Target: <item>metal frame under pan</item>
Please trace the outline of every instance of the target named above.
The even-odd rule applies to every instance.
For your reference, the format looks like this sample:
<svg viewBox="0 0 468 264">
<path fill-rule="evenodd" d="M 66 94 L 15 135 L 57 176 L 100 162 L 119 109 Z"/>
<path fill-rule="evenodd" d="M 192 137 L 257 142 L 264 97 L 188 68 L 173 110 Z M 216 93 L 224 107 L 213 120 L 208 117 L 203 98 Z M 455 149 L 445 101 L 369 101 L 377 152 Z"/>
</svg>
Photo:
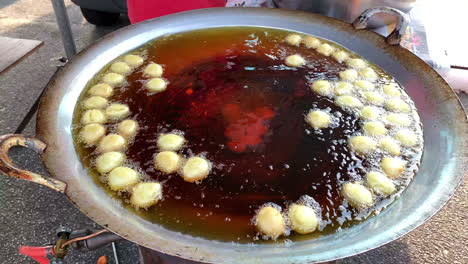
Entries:
<svg viewBox="0 0 468 264">
<path fill-rule="evenodd" d="M 342 258 L 372 249 L 396 239 L 422 224 L 442 207 L 452 195 L 466 172 L 468 156 L 468 126 L 466 114 L 454 93 L 448 85 L 432 68 L 406 49 L 388 44 L 385 38 L 367 30 L 357 30 L 352 25 L 335 19 L 308 13 L 275 9 L 247 8 L 215 8 L 185 12 L 159 18 L 130 26 L 110 34 L 75 57 L 50 84 L 40 106 L 37 125 L 37 137 L 48 145 L 41 157 L 55 180 L 19 170 L 6 162 L 5 153 L 0 151 L 0 169 L 11 176 L 29 179 L 63 191 L 70 200 L 86 215 L 101 225 L 125 238 L 143 246 L 169 254 L 198 261 L 216 263 L 296 263 L 319 262 Z M 147 221 L 128 211 L 93 182 L 92 178 L 87 176 L 87 170 L 81 163 L 74 146 L 71 129 L 74 107 L 80 94 L 89 80 L 108 63 L 117 57 L 163 35 L 198 29 L 227 26 L 252 26 L 284 29 L 314 35 L 338 43 L 377 65 L 394 77 L 405 88 L 413 99 L 419 112 L 424 129 L 424 153 L 419 171 L 412 182 L 397 200 L 380 214 L 358 225 L 317 239 L 289 244 L 278 243 L 253 245 L 218 242 L 189 236 L 169 230 Z M 22 138 L 17 135 L 0 136 L 0 149 L 15 145 L 26 145 L 40 151 L 45 147 L 36 139 Z M 66 190 L 60 182 L 66 182 Z"/>
</svg>

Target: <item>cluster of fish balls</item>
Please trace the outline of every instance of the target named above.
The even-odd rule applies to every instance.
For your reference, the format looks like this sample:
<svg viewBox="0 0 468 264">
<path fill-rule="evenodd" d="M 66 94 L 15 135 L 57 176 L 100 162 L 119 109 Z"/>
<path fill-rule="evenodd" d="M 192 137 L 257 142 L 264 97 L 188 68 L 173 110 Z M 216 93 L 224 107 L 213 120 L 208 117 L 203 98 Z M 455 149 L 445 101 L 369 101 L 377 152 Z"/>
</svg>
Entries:
<svg viewBox="0 0 468 264">
<path fill-rule="evenodd" d="M 127 191 L 131 192 L 130 202 L 137 208 L 146 208 L 153 205 L 162 198 L 162 187 L 160 183 L 156 182 L 142 182 L 140 173 L 136 170 L 130 167 L 125 165 L 126 158 L 125 151 L 127 145 L 135 136 L 139 128 L 138 123 L 134 120 L 130 119 L 126 119 L 131 113 L 129 107 L 124 104 L 108 101 L 115 89 L 124 83 L 126 76 L 142 65 L 145 62 L 142 56 L 132 54 L 128 54 L 111 64 L 108 71 L 101 77 L 101 82 L 91 87 L 87 92 L 88 97 L 84 99 L 81 105 L 84 110 L 81 119 L 82 126 L 79 136 L 81 141 L 88 147 L 95 147 L 95 151 L 99 154 L 95 160 L 96 171 L 105 176 L 110 189 L 120 192 Z M 106 128 L 104 125 L 113 123 L 115 127 L 115 132 L 106 134 Z"/>
<path fill-rule="evenodd" d="M 186 141 L 182 134 L 183 133 L 168 133 L 164 134 L 160 134 L 157 141 L 158 149 L 161 151 L 154 156 L 154 167 L 163 173 L 168 174 L 179 172 L 183 179 L 188 182 L 200 182 L 209 175 L 211 168 L 211 163 L 205 158 L 201 156 L 195 156 L 191 157 L 186 160 L 179 154 L 176 152 L 182 149 Z"/>
<path fill-rule="evenodd" d="M 303 36 L 296 34 L 291 34 L 286 37 L 285 41 L 290 45 L 298 46 L 302 44 L 309 48 L 313 48 L 319 53 L 326 56 L 330 56 L 340 63 L 345 63 L 349 68 L 339 73 L 340 81 L 336 82 L 331 82 L 327 80 L 316 80 L 311 85 L 311 90 L 319 95 L 333 98 L 336 104 L 348 110 L 357 111 L 363 121 L 363 131 L 358 135 L 349 138 L 349 145 L 351 149 L 361 155 L 369 155 L 379 150 L 386 154 L 380 161 L 380 170 L 370 171 L 366 176 L 366 186 L 358 182 L 349 182 L 344 184 L 342 189 L 343 195 L 351 205 L 357 208 L 367 208 L 372 206 L 374 202 L 372 192 L 385 197 L 397 191 L 393 182 L 405 172 L 407 162 L 400 158 L 402 147 L 411 148 L 421 143 L 422 139 L 411 127 L 414 123 L 411 117 L 412 109 L 409 104 L 402 99 L 402 89 L 395 83 L 381 85 L 376 82 L 380 77 L 364 59 L 351 57 L 349 53 L 322 41 L 312 36 Z M 331 114 L 324 110 L 313 109 L 306 116 L 306 122 L 315 129 L 323 129 L 329 127 L 332 121 Z M 300 67 L 305 65 L 306 61 L 298 53 L 285 58 L 285 64 L 292 67 Z"/>
</svg>

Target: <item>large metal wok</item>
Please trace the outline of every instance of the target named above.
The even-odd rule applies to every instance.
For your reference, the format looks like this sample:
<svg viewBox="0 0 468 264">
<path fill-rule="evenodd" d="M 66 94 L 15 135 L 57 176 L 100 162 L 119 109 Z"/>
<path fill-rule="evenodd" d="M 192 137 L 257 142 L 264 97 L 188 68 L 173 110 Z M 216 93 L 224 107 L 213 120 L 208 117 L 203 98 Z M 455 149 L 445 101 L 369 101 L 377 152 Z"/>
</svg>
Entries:
<svg viewBox="0 0 468 264">
<path fill-rule="evenodd" d="M 352 25 L 335 19 L 303 12 L 274 9 L 250 8 L 216 8 L 181 13 L 155 19 L 127 27 L 111 34 L 82 52 L 66 65 L 49 86 L 40 106 L 37 123 L 37 138 L 26 138 L 19 135 L 6 135 L 0 138 L 0 170 L 7 175 L 40 183 L 63 193 L 85 214 L 96 222 L 123 237 L 143 246 L 165 253 L 203 262 L 220 263 L 301 263 L 324 261 L 346 257 L 375 248 L 398 238 L 420 225 L 439 210 L 452 195 L 466 172 L 468 153 L 468 125 L 466 115 L 455 94 L 444 80 L 429 66 L 407 50 L 397 45 L 406 25 L 405 15 L 388 8 L 370 9 L 359 17 Z M 282 243 L 257 245 L 237 244 L 212 241 L 177 233 L 145 220 L 125 209 L 94 182 L 81 163 L 72 140 L 72 116 L 77 99 L 88 81 L 103 67 L 118 56 L 162 35 L 197 29 L 227 26 L 253 26 L 285 29 L 315 35 L 338 43 L 379 66 L 396 79 L 408 92 L 417 106 L 424 128 L 424 152 L 419 172 L 400 198 L 380 214 L 360 224 L 337 233 L 313 240 L 297 242 L 287 245 Z M 53 178 L 49 178 L 15 168 L 8 156 L 8 149 L 16 144 L 32 148 L 41 153 L 43 161 Z M 364 29 L 367 21 L 372 14 L 384 11 L 399 17 L 397 29 L 388 39 Z"/>
</svg>

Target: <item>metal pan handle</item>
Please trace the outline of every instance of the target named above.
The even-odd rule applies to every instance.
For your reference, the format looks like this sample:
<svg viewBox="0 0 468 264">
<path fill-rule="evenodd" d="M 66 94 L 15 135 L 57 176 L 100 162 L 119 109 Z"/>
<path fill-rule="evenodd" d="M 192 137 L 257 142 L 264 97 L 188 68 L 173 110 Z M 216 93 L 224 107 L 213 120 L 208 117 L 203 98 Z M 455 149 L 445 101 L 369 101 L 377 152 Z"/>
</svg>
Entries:
<svg viewBox="0 0 468 264">
<path fill-rule="evenodd" d="M 407 28 L 409 23 L 408 15 L 397 9 L 389 7 L 376 7 L 374 8 L 370 8 L 366 10 L 358 17 L 354 20 L 352 24 L 355 29 L 363 29 L 367 28 L 367 24 L 369 19 L 374 15 L 378 13 L 384 13 L 396 16 L 397 18 L 397 23 L 396 27 L 393 32 L 390 33 L 386 39 L 386 42 L 391 45 L 397 45 L 400 43 L 401 39 Z"/>
<path fill-rule="evenodd" d="M 64 192 L 66 187 L 66 183 L 59 180 L 44 176 L 25 170 L 16 167 L 11 160 L 8 155 L 10 148 L 16 146 L 21 146 L 26 147 L 33 150 L 39 154 L 42 154 L 46 147 L 46 144 L 38 139 L 16 134 L 8 134 L 6 135 L 0 136 L 0 172 L 1 172 L 9 176 L 41 184 L 59 192 Z"/>
</svg>

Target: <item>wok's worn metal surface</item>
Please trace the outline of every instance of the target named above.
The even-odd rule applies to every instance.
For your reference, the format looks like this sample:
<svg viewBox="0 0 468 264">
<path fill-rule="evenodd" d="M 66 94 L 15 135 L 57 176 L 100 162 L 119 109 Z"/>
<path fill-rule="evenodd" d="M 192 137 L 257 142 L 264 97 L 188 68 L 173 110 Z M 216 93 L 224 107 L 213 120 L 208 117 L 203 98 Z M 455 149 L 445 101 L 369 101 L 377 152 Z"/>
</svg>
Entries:
<svg viewBox="0 0 468 264">
<path fill-rule="evenodd" d="M 455 95 L 444 81 L 430 67 L 406 50 L 386 44 L 382 37 L 370 32 L 354 30 L 351 25 L 329 18 L 304 13 L 280 10 L 246 9 L 210 9 L 183 13 L 142 23 L 116 32 L 78 56 L 54 81 L 49 88 L 41 107 L 38 119 L 38 137 L 48 145 L 43 158 L 52 175 L 69 184 L 65 194 L 87 215 L 100 224 L 135 242 L 160 251 L 201 261 L 242 263 L 301 263 L 313 261 L 323 261 L 355 254 L 384 244 L 410 231 L 436 212 L 450 197 L 466 170 L 468 129 L 465 114 Z M 100 68 L 119 55 L 161 35 L 200 28 L 238 25 L 284 28 L 318 36 L 334 41 L 365 57 L 395 77 L 408 91 L 418 107 L 425 130 L 425 151 L 419 173 L 400 199 L 381 214 L 359 225 L 334 235 L 290 245 L 266 245 L 252 246 L 213 242 L 177 234 L 145 221 L 127 211 L 95 185 L 80 163 L 74 148 L 71 136 L 71 125 L 73 106 L 86 83 Z"/>
</svg>

